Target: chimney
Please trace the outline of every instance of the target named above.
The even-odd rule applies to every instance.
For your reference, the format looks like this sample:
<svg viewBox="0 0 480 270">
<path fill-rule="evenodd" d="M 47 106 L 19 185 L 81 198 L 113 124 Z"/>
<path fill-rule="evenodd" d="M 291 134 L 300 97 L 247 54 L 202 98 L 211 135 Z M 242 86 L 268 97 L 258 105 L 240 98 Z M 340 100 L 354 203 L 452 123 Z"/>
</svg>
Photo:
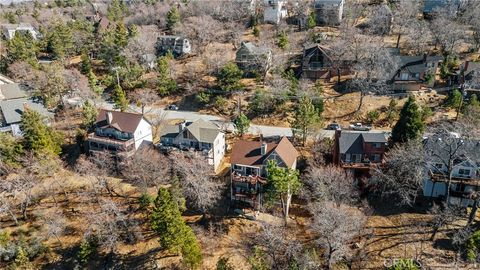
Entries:
<svg viewBox="0 0 480 270">
<path fill-rule="evenodd" d="M 267 144 L 266 142 L 262 142 L 261 149 L 261 154 L 262 156 L 266 155 L 267 151 Z"/>
<path fill-rule="evenodd" d="M 180 124 L 179 122 L 178 128 L 179 126 L 179 133 L 182 133 L 185 128 L 186 124 L 185 120 L 184 122 L 183 120 Z"/>
<path fill-rule="evenodd" d="M 339 144 L 339 139 L 341 136 L 341 130 L 335 130 L 334 143 L 332 157 L 333 155 L 333 161 L 337 164 L 341 163 L 340 162 Z"/>
<path fill-rule="evenodd" d="M 106 114 L 106 119 L 108 124 L 111 124 L 113 119 L 113 116 L 111 111 L 107 111 Z"/>
</svg>

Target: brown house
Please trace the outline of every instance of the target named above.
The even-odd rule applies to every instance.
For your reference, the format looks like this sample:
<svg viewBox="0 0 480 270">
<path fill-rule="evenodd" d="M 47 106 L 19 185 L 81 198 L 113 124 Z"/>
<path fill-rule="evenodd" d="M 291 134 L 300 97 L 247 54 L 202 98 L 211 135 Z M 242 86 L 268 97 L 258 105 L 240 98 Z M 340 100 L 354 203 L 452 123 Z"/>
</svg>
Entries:
<svg viewBox="0 0 480 270">
<path fill-rule="evenodd" d="M 296 169 L 297 159 L 299 154 L 289 140 L 284 136 L 280 141 L 276 142 L 252 141 L 238 141 L 233 147 L 231 158 L 231 200 L 234 202 L 243 202 L 249 204 L 257 209 L 262 203 L 262 197 L 263 185 L 266 184 L 267 178 L 266 165 L 269 160 L 274 160 L 279 166 L 294 169 Z"/>
<path fill-rule="evenodd" d="M 350 70 L 347 61 L 337 61 L 332 58 L 331 49 L 317 44 L 305 48 L 303 53 L 302 62 L 302 77 L 309 79 L 315 80 L 320 79 L 324 79 L 328 80 L 332 77 L 350 74 Z"/>
<path fill-rule="evenodd" d="M 384 155 L 387 149 L 387 138 L 385 133 L 381 132 L 341 131 L 342 130 L 337 130 L 335 136 L 335 143 L 333 151 L 333 158 L 335 163 L 348 170 L 351 170 L 356 177 L 367 176 L 372 164 L 380 163 L 383 161 Z"/>
</svg>

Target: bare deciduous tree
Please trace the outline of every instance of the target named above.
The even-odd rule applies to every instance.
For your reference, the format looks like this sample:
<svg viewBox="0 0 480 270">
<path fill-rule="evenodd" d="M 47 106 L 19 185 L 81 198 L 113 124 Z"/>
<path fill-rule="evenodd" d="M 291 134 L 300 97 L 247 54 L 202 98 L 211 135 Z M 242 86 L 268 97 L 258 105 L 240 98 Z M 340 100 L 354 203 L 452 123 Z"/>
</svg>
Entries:
<svg viewBox="0 0 480 270">
<path fill-rule="evenodd" d="M 187 199 L 187 203 L 191 204 L 195 209 L 199 210 L 203 213 L 205 213 L 214 206 L 216 202 L 220 199 L 224 190 L 223 186 L 218 179 L 215 178 L 212 166 L 208 164 L 206 157 L 196 152 L 175 152 L 170 155 L 175 169 L 180 178 L 180 183 L 184 197 Z"/>
<path fill-rule="evenodd" d="M 373 179 L 371 185 L 378 193 L 387 198 L 393 197 L 397 199 L 391 201 L 396 201 L 403 205 L 407 205 L 412 206 L 423 187 L 423 183 L 426 176 L 425 169 L 425 156 L 422 145 L 419 141 L 412 140 L 401 145 L 397 145 L 386 154 L 385 163 L 377 166 L 374 171 Z"/>
<path fill-rule="evenodd" d="M 134 91 L 131 95 L 132 99 L 141 109 L 141 113 L 144 114 L 151 112 L 151 108 L 149 109 L 148 110 L 148 106 L 153 105 L 157 99 L 158 101 L 158 96 L 156 92 L 155 91 L 151 89 L 144 88 L 142 89 L 138 89 Z"/>
<path fill-rule="evenodd" d="M 42 231 L 46 239 L 53 237 L 57 240 L 60 246 L 62 246 L 62 242 L 59 237 L 62 236 L 66 228 L 67 220 L 63 214 L 61 209 L 55 207 L 37 214 L 41 221 L 43 226 Z"/>
<path fill-rule="evenodd" d="M 169 160 L 157 150 L 152 148 L 145 148 L 139 151 L 138 151 L 131 157 L 123 162 L 121 171 L 125 178 L 141 188 L 144 192 L 148 188 L 153 186 L 157 188 L 162 184 L 168 184 L 171 167 Z"/>
<path fill-rule="evenodd" d="M 353 253 L 350 248 L 351 244 L 355 237 L 361 235 L 367 218 L 358 209 L 350 208 L 344 205 L 337 207 L 327 203 L 317 203 L 312 206 L 313 217 L 312 226 L 313 231 L 318 234 L 318 243 L 324 248 L 326 261 L 329 269 L 336 263 L 345 259 L 347 260 Z"/>
<path fill-rule="evenodd" d="M 304 182 L 307 189 L 306 193 L 310 200 L 317 201 L 333 201 L 338 207 L 341 204 L 349 204 L 355 201 L 359 196 L 359 192 L 354 183 L 354 179 L 352 174 L 345 171 L 343 168 L 330 165 L 328 166 L 314 166 L 309 169 L 308 173 L 304 179 Z"/>
</svg>

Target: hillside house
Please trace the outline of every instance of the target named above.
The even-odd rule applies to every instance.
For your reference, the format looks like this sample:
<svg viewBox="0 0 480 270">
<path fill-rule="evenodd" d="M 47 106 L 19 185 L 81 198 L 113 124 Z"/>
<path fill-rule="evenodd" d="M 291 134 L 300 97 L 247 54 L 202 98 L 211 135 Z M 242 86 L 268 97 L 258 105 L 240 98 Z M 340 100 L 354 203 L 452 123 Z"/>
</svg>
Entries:
<svg viewBox="0 0 480 270">
<path fill-rule="evenodd" d="M 190 41 L 186 38 L 180 36 L 166 35 L 158 36 L 156 45 L 157 55 L 164 55 L 171 51 L 174 56 L 181 56 L 186 55 L 191 53 L 191 48 Z"/>
<path fill-rule="evenodd" d="M 266 165 L 269 160 L 275 160 L 279 166 L 296 169 L 297 163 L 298 152 L 287 138 L 283 137 L 277 142 L 251 141 L 247 141 L 241 140 L 236 142 L 232 150 L 231 159 L 231 200 L 235 203 L 245 203 L 257 209 L 262 205 L 263 201 L 262 197 L 263 187 L 266 183 L 267 179 Z"/>
<path fill-rule="evenodd" d="M 21 23 L 19 24 L 6 24 L 2 25 L 2 32 L 5 39 L 9 40 L 14 38 L 16 32 L 24 33 L 29 33 L 32 37 L 35 40 L 39 38 L 40 37 L 40 33 L 31 25 L 27 23 Z"/>
<path fill-rule="evenodd" d="M 340 61 L 335 61 L 330 57 L 331 49 L 320 45 L 316 44 L 304 48 L 302 59 L 302 77 L 313 80 L 323 79 L 327 80 L 334 76 L 346 75 L 350 73 L 348 62 L 346 61 L 338 62 Z"/>
<path fill-rule="evenodd" d="M 250 42 L 242 42 L 240 47 L 236 54 L 236 62 L 237 66 L 247 74 L 253 74 L 258 73 L 263 75 L 267 72 L 271 65 L 272 57 L 272 53 L 270 49 L 266 47 L 261 46 L 257 46 Z"/>
<path fill-rule="evenodd" d="M 344 0 L 314 0 L 314 10 L 316 18 L 317 25 L 339 25 L 342 20 L 344 4 Z"/>
<path fill-rule="evenodd" d="M 480 62 L 464 61 L 466 62 L 462 63 L 457 73 L 452 77 L 453 83 L 460 84 L 465 91 L 468 92 L 476 93 L 480 95 Z"/>
<path fill-rule="evenodd" d="M 335 138 L 333 152 L 333 159 L 335 163 L 352 172 L 354 176 L 359 177 L 368 176 L 372 165 L 380 163 L 383 161 L 386 150 L 387 150 L 388 142 L 386 134 L 382 132 L 351 131 L 335 130 Z"/>
<path fill-rule="evenodd" d="M 447 11 L 451 16 L 455 16 L 457 13 L 459 9 L 461 4 L 461 0 L 424 0 L 423 14 L 424 18 L 428 19 L 432 19 L 437 15 L 435 14 L 441 11 Z"/>
<path fill-rule="evenodd" d="M 199 151 L 202 151 L 207 158 L 210 165 L 213 165 L 215 170 L 217 170 L 224 156 L 226 147 L 225 138 L 225 134 L 221 131 L 219 127 L 212 123 L 200 119 L 194 122 L 182 122 L 176 125 L 166 125 L 161 132 L 160 139 L 162 146 L 173 146 L 182 149 L 191 149 Z"/>
<path fill-rule="evenodd" d="M 287 17 L 287 0 L 264 0 L 264 14 L 263 18 L 265 23 L 279 24 L 281 20 Z"/>
<path fill-rule="evenodd" d="M 8 78 L 0 76 L 0 132 L 10 132 L 15 136 L 22 136 L 22 133 L 20 129 L 21 118 L 24 111 L 28 109 L 36 111 L 45 117 L 47 125 L 53 117 L 53 113 L 49 112 L 43 105 L 42 103 L 28 96 L 27 92 L 23 90 L 21 86 Z"/>
<path fill-rule="evenodd" d="M 87 139 L 88 145 L 90 151 L 102 151 L 106 150 L 116 153 L 120 155 L 129 156 L 133 154 L 138 149 L 143 145 L 151 144 L 153 140 L 152 133 L 152 125 L 144 118 L 142 114 L 116 111 L 106 110 L 100 110 L 95 123 L 95 128 L 94 132 L 89 134 Z"/>
<path fill-rule="evenodd" d="M 472 198 L 480 189 L 480 140 L 464 140 L 458 138 L 456 139 L 461 140 L 462 146 L 458 149 L 451 165 L 451 170 L 449 170 L 448 165 L 450 158 L 446 156 L 430 156 L 427 165 L 428 174 L 423 187 L 423 195 L 428 197 L 439 198 L 447 196 L 447 192 L 448 180 L 451 172 L 451 179 L 449 203 L 461 206 L 472 206 L 474 202 Z M 434 137 L 425 139 L 424 143 L 430 147 L 443 147 L 435 144 L 440 143 Z M 445 151 L 445 155 L 449 154 Z"/>
<path fill-rule="evenodd" d="M 396 71 L 391 80 L 391 82 L 394 91 L 399 92 L 417 91 L 421 89 L 421 87 L 433 87 L 435 83 L 435 77 L 439 64 L 443 60 L 443 56 L 430 56 L 426 55 L 420 56 L 399 56 L 400 64 L 400 68 Z"/>
</svg>

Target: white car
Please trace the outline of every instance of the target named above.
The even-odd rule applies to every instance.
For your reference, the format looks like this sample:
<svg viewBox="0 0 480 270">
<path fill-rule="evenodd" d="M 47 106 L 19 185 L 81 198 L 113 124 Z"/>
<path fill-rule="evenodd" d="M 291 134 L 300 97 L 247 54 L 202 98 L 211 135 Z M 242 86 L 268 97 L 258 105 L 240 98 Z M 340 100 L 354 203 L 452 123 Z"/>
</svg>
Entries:
<svg viewBox="0 0 480 270">
<path fill-rule="evenodd" d="M 350 127 L 351 129 L 359 131 L 367 131 L 371 130 L 371 127 L 370 126 L 366 126 L 361 123 L 354 123 L 356 124 L 351 124 Z"/>
</svg>

